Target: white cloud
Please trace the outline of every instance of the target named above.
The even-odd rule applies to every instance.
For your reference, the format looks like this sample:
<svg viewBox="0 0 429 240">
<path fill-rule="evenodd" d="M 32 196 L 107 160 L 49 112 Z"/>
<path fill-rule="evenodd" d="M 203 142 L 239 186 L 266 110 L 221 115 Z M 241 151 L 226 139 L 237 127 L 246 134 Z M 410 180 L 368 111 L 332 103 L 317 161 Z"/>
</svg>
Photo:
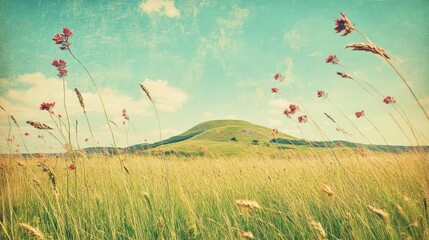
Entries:
<svg viewBox="0 0 429 240">
<path fill-rule="evenodd" d="M 183 104 L 189 97 L 182 91 L 172 87 L 168 85 L 168 82 L 164 80 L 158 80 L 144 79 L 143 85 L 147 88 L 155 102 L 160 111 L 169 112 L 173 112 L 180 108 Z"/>
<path fill-rule="evenodd" d="M 283 110 L 287 107 L 289 106 L 290 102 L 288 100 L 281 98 L 273 100 L 271 100 L 269 102 L 269 106 L 273 107 L 274 108 L 279 110 Z"/>
<path fill-rule="evenodd" d="M 289 47 L 292 51 L 297 51 L 301 50 L 302 47 L 305 46 L 307 41 L 301 34 L 298 30 L 299 29 L 292 29 L 284 35 L 285 40 Z"/>
<path fill-rule="evenodd" d="M 171 18 L 176 17 L 180 17 L 180 14 L 181 15 L 179 11 L 175 6 L 175 2 L 172 0 L 148 0 L 142 2 L 139 7 L 143 12 L 150 13 L 156 13 L 162 15 L 164 15 Z"/>
<path fill-rule="evenodd" d="M 0 96 L 0 105 L 16 118 L 24 133 L 25 132 L 30 132 L 32 136 L 36 136 L 37 131 L 24 122 L 30 120 L 45 123 L 54 127 L 55 125 L 47 112 L 39 110 L 40 103 L 45 102 L 56 102 L 56 106 L 53 109 L 54 113 L 63 115 L 63 121 L 66 122 L 65 113 L 63 105 L 63 87 L 61 79 L 48 77 L 39 72 L 21 75 L 14 79 L 6 79 L 10 82 L 13 82 L 15 86 L 21 86 L 21 89 L 14 88 L 8 89 L 4 94 Z M 133 124 L 137 127 L 139 132 L 146 127 L 137 124 L 138 119 L 145 116 L 153 116 L 154 113 L 150 102 L 143 93 L 137 98 L 130 97 L 125 93 L 120 92 L 114 89 L 104 88 L 100 90 L 109 119 L 114 121 L 122 129 L 122 109 L 126 108 Z M 187 99 L 187 95 L 181 91 L 168 85 L 168 81 L 158 80 L 150 80 L 148 79 L 143 82 L 151 92 L 153 98 L 157 103 L 159 111 L 169 112 L 173 112 L 180 108 Z M 90 123 L 96 139 L 102 145 L 111 145 L 110 137 L 110 133 L 104 117 L 104 113 L 98 95 L 93 92 L 87 92 L 81 91 L 89 118 Z M 73 88 L 66 83 L 66 100 L 68 113 L 71 120 L 71 125 L 74 129 L 75 121 L 79 120 L 79 136 L 82 141 L 90 135 L 83 112 Z M 2 130 L 8 128 L 7 118 L 2 115 L 0 118 L 0 140 L 8 133 Z M 125 146 L 121 131 L 112 125 L 113 130 L 117 136 L 117 143 L 121 146 Z M 142 137 L 133 133 L 130 137 L 130 142 L 142 142 Z M 36 146 L 41 144 L 40 139 L 35 138 L 29 145 Z M 49 140 L 48 146 L 58 145 L 57 142 Z M 45 151 L 48 149 L 44 148 L 36 151 Z M 84 142 L 81 142 L 81 146 L 86 146 Z M 166 134 L 173 134 L 168 130 Z M 36 150 L 33 146 L 32 150 Z M 56 147 L 55 151 L 59 151 Z"/>
</svg>

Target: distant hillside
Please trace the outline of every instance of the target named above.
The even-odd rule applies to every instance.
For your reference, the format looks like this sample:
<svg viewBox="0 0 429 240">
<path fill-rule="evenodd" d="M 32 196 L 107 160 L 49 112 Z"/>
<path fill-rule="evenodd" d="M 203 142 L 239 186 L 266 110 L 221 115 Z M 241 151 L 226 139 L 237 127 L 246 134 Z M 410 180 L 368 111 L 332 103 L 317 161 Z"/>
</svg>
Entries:
<svg viewBox="0 0 429 240">
<path fill-rule="evenodd" d="M 283 133 L 273 134 L 273 130 L 269 128 L 253 124 L 249 122 L 240 120 L 212 120 L 197 125 L 179 135 L 167 139 L 162 142 L 138 144 L 116 151 L 112 148 L 104 148 L 100 147 L 84 149 L 88 152 L 100 152 L 109 153 L 120 152 L 124 150 L 128 152 L 146 152 L 150 149 L 152 153 L 162 152 L 166 154 L 179 155 L 204 155 L 208 154 L 222 156 L 254 154 L 279 154 L 278 149 L 289 150 L 310 150 L 309 147 L 321 149 L 326 148 L 365 148 L 369 150 L 389 152 L 398 152 L 409 151 L 415 149 L 414 147 L 404 146 L 370 145 L 360 144 L 344 141 L 308 141 L 296 138 Z M 429 151 L 429 146 L 421 146 L 416 148 L 423 150 Z"/>
</svg>

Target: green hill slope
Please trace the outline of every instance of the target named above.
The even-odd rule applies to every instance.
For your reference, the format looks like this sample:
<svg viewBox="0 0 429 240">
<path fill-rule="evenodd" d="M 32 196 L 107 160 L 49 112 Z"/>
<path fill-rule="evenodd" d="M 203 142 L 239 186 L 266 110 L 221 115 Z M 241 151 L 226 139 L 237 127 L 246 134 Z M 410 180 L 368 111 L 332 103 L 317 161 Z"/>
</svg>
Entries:
<svg viewBox="0 0 429 240">
<path fill-rule="evenodd" d="M 170 151 L 174 153 L 180 152 L 184 153 L 197 154 L 232 155 L 244 155 L 252 152 L 256 153 L 276 151 L 270 140 L 274 137 L 272 129 L 250 123 L 250 122 L 239 120 L 213 120 L 199 124 L 179 135 L 163 141 L 163 146 L 158 143 L 153 144 L 149 147 L 161 151 Z M 275 137 L 285 139 L 296 140 L 296 138 L 279 132 Z M 139 144 L 130 148 L 138 149 Z M 147 149 L 147 146 L 142 146 L 143 149 Z"/>
</svg>

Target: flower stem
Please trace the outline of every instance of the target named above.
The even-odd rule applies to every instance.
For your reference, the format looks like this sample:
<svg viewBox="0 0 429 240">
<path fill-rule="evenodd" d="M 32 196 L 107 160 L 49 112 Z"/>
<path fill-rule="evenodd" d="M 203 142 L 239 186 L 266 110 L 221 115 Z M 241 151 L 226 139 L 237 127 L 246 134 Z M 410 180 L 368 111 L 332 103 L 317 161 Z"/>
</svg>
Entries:
<svg viewBox="0 0 429 240">
<path fill-rule="evenodd" d="M 95 81 L 88 70 L 83 64 L 73 53 L 70 48 L 68 48 L 69 52 L 74 59 L 83 67 L 87 74 L 90 78 L 95 88 L 98 95 L 100 101 L 102 105 L 105 117 L 110 131 L 113 142 L 115 148 L 117 148 L 117 147 L 114 135 L 109 121 L 104 103 L 102 99 L 101 94 L 97 85 Z"/>
<path fill-rule="evenodd" d="M 70 152 L 73 152 L 73 149 L 71 141 L 71 130 L 69 117 L 67 108 L 66 103 L 66 94 L 65 83 L 65 79 L 63 76 L 63 102 L 66 115 L 68 127 L 68 129 L 66 129 L 67 133 L 68 133 L 69 149 Z"/>
<path fill-rule="evenodd" d="M 406 86 L 410 92 L 421 109 L 425 115 L 427 119 L 428 120 L 429 120 L 429 116 L 427 112 L 422 105 L 413 91 L 410 86 L 402 75 L 398 70 L 386 56 L 383 56 L 383 57 L 386 61 L 392 68 L 397 74 Z M 360 31 L 356 28 L 354 30 L 358 33 L 370 44 L 374 45 L 371 40 L 367 37 Z"/>
<path fill-rule="evenodd" d="M 402 75 L 392 63 L 389 59 L 385 58 L 384 58 L 386 61 L 393 69 L 395 71 L 406 86 L 410 92 L 421 109 L 425 115 L 427 119 L 428 120 L 429 120 L 429 116 L 427 112 L 422 105 L 408 83 L 407 82 Z"/>
<path fill-rule="evenodd" d="M 386 145 L 388 145 L 387 141 L 383 135 L 380 131 L 368 117 L 365 117 L 376 130 L 380 135 L 384 141 Z"/>
</svg>

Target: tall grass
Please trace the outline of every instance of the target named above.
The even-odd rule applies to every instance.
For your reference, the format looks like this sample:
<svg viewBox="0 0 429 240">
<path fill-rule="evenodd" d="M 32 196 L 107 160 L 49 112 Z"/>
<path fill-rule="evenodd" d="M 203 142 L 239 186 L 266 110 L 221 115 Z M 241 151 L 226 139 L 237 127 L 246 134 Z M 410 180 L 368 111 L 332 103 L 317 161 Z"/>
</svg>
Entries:
<svg viewBox="0 0 429 240">
<path fill-rule="evenodd" d="M 326 152 L 319 153 L 336 175 L 331 176 L 323 175 L 319 170 L 324 165 L 315 157 L 306 159 L 304 167 L 298 159 L 268 158 L 252 156 L 238 158 L 215 158 L 201 157 L 189 158 L 169 157 L 170 171 L 170 193 L 165 192 L 166 184 L 163 158 L 149 157 L 142 161 L 141 157 L 128 155 L 126 162 L 130 175 L 121 174 L 116 161 L 102 155 L 88 155 L 78 158 L 78 162 L 86 161 L 88 192 L 83 187 L 67 201 L 61 192 L 66 186 L 64 174 L 70 169 L 55 166 L 53 157 L 41 159 L 55 176 L 58 193 L 58 204 L 52 190 L 52 177 L 37 167 L 37 161 L 26 162 L 25 167 L 1 161 L 7 167 L 0 171 L 3 177 L 1 196 L 2 215 L 0 239 L 11 239 L 11 233 L 16 238 L 25 238 L 29 235 L 16 223 L 28 223 L 46 236 L 56 239 L 205 239 L 235 239 L 245 232 L 250 232 L 256 239 L 314 239 L 323 234 L 322 227 L 327 239 L 399 239 L 406 235 L 416 239 L 426 239 L 428 235 L 428 210 L 424 206 L 424 194 L 428 186 L 422 169 L 429 167 L 426 156 L 424 166 L 414 159 L 413 153 L 393 154 L 406 170 L 402 179 L 397 177 L 401 170 L 381 153 L 366 157 L 357 156 L 353 151 L 344 149 L 338 152 L 342 166 L 332 161 L 332 157 Z M 345 168 L 351 180 L 362 187 L 358 192 L 344 177 L 341 168 Z M 236 200 L 245 200 L 259 205 L 245 209 Z M 166 194 L 170 194 L 174 211 L 170 211 Z M 78 175 L 79 186 L 84 186 L 80 171 Z M 374 168 L 374 162 L 383 162 L 382 166 Z M 127 188 L 125 178 L 130 178 L 131 185 Z M 306 177 L 302 177 L 302 168 L 306 169 Z M 388 225 L 383 214 L 388 214 Z M 9 184 L 5 184 L 4 179 L 8 179 Z"/>
</svg>

